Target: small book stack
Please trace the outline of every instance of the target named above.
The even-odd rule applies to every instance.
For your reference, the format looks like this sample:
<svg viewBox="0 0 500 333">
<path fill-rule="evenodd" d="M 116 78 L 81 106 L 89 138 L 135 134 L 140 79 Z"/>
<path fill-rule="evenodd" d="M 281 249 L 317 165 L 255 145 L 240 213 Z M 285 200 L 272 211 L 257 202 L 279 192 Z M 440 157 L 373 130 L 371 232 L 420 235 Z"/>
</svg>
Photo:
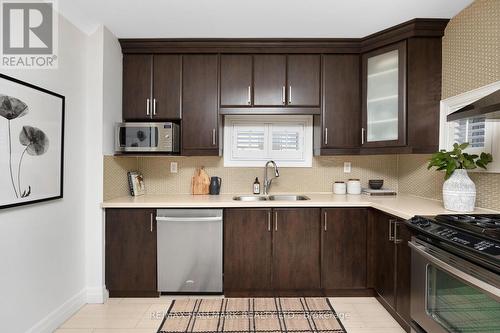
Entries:
<svg viewBox="0 0 500 333">
<path fill-rule="evenodd" d="M 393 190 L 389 189 L 377 189 L 363 188 L 362 190 L 362 194 L 373 196 L 392 196 L 397 195 L 397 192 Z"/>
</svg>

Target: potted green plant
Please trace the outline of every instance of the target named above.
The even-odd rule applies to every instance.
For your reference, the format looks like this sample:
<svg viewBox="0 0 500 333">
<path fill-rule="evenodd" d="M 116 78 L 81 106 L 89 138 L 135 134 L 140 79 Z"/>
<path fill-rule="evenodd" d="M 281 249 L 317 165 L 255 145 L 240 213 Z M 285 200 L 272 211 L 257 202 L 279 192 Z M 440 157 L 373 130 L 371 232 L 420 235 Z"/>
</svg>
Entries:
<svg viewBox="0 0 500 333">
<path fill-rule="evenodd" d="M 486 169 L 486 165 L 493 161 L 492 155 L 484 152 L 479 155 L 465 153 L 464 150 L 469 146 L 468 142 L 460 144 L 454 143 L 452 152 L 443 150 L 437 153 L 433 154 L 429 162 L 428 169 L 434 167 L 439 171 L 445 171 L 445 181 L 443 185 L 443 200 L 445 209 L 461 212 L 469 212 L 474 210 L 476 197 L 476 188 L 474 183 L 469 177 L 467 171 L 478 168 Z"/>
</svg>

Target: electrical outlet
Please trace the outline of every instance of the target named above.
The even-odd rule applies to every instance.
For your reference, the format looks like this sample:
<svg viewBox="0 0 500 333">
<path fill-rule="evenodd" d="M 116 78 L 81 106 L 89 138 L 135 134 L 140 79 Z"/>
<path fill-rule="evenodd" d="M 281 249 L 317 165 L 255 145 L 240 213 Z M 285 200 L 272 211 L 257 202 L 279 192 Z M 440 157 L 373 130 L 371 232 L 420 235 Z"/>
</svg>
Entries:
<svg viewBox="0 0 500 333">
<path fill-rule="evenodd" d="M 344 173 L 351 173 L 352 168 L 351 166 L 351 162 L 344 162 Z"/>
<path fill-rule="evenodd" d="M 171 162 L 170 165 L 170 172 L 173 173 L 178 173 L 178 163 L 176 162 Z"/>
</svg>

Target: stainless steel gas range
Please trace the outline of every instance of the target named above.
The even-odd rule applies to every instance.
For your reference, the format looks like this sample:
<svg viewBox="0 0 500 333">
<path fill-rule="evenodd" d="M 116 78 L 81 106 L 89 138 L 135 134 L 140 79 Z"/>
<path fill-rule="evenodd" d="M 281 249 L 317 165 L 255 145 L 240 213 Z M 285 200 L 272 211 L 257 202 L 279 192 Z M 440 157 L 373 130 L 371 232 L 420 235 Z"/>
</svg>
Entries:
<svg viewBox="0 0 500 333">
<path fill-rule="evenodd" d="M 412 332 L 443 333 L 481 332 L 485 333 L 500 332 L 500 215 L 440 215 L 431 217 L 416 216 L 406 222 L 413 230 L 415 235 L 409 245 L 412 251 L 411 313 L 412 325 Z"/>
</svg>

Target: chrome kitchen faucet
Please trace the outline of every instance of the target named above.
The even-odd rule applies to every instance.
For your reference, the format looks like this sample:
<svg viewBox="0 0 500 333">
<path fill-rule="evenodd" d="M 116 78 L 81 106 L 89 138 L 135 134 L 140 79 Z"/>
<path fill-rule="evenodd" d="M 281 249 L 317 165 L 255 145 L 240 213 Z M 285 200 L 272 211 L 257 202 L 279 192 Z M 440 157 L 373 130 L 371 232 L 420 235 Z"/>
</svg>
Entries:
<svg viewBox="0 0 500 333">
<path fill-rule="evenodd" d="M 277 166 L 275 162 L 271 160 L 265 164 L 264 179 L 263 195 L 268 195 L 269 193 L 269 189 L 271 185 L 273 179 L 279 177 L 279 171 Z M 275 175 L 273 178 L 269 179 L 268 176 L 268 169 L 269 165 L 271 165 L 274 167 L 274 171 Z"/>
</svg>

